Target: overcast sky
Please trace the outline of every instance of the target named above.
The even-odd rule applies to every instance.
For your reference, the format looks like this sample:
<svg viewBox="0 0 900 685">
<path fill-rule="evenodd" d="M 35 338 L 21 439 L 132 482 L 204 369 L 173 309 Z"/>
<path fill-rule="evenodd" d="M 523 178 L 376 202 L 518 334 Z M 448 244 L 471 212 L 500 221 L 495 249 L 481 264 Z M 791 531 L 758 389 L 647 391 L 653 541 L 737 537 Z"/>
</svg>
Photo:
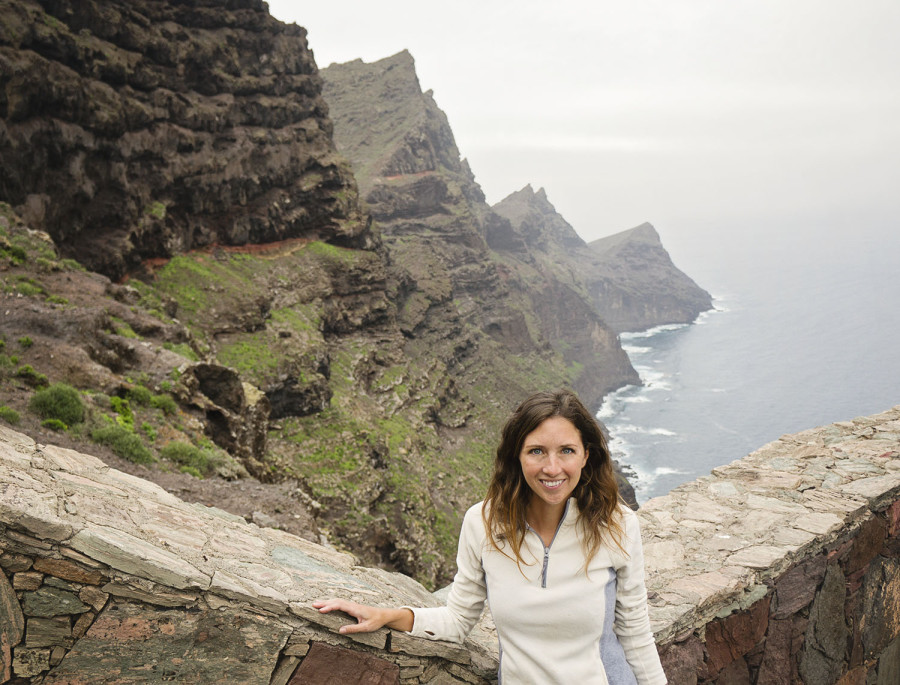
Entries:
<svg viewBox="0 0 900 685">
<path fill-rule="evenodd" d="M 556 0 L 424 2 L 409 0 L 301 2 L 269 0 L 275 17 L 304 26 L 319 66 L 360 58 L 369 63 L 408 48 L 415 59 L 420 82 L 447 114 L 459 147 L 492 204 L 527 184 L 545 188 L 552 203 L 587 241 L 650 220 L 668 245 L 688 253 L 711 235 L 757 231 L 761 237 L 788 228 L 812 235 L 876 225 L 893 232 L 900 204 L 900 4 L 897 0 Z"/>
</svg>

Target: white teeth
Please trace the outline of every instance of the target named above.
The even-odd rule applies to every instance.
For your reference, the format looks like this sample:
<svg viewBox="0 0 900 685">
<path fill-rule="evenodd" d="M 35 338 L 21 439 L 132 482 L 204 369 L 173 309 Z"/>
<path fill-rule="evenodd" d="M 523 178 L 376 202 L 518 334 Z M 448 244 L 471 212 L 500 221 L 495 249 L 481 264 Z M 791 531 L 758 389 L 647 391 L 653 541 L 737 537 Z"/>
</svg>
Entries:
<svg viewBox="0 0 900 685">
<path fill-rule="evenodd" d="M 562 480 L 558 480 L 554 481 L 542 481 L 543 484 L 547 487 L 555 487 L 559 485 L 564 481 Z"/>
</svg>

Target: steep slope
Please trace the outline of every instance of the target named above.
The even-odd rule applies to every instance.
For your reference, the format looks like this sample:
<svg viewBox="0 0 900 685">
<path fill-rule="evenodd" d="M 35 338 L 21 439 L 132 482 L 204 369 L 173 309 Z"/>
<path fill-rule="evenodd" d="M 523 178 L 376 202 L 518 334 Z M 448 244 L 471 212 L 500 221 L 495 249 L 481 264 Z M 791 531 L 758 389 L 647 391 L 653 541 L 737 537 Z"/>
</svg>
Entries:
<svg viewBox="0 0 900 685">
<path fill-rule="evenodd" d="M 335 139 L 340 151 L 347 155 L 357 173 L 361 195 L 381 228 L 389 262 L 388 272 L 395 285 L 399 324 L 410 341 L 407 347 L 434 350 L 479 368 L 477 386 L 465 375 L 456 381 L 474 395 L 498 392 L 498 397 L 518 395 L 536 380 L 525 375 L 515 382 L 512 358 L 542 374 L 546 385 L 572 384 L 589 403 L 597 405 L 605 392 L 638 380 L 613 332 L 602 322 L 590 302 L 569 280 L 557 278 L 555 269 L 534 260 L 529 247 L 504 218 L 491 211 L 466 162 L 461 159 L 445 116 L 438 108 L 430 92 L 422 93 L 410 53 L 404 52 L 371 64 L 358 61 L 323 68 L 324 93 L 335 122 Z M 469 340 L 463 358 L 448 345 L 457 346 L 460 339 Z"/>
<path fill-rule="evenodd" d="M 651 224 L 645 223 L 634 228 L 591 242 L 590 247 L 597 257 L 598 270 L 591 284 L 597 307 L 606 321 L 618 331 L 637 331 L 664 324 L 691 322 L 702 312 L 712 308 L 712 297 L 697 285 L 692 279 L 675 267 L 656 230 Z"/>
<path fill-rule="evenodd" d="M 116 280 L 133 271 L 143 260 L 214 244 L 239 245 L 302 237 L 364 247 L 370 239 L 365 218 L 357 212 L 355 181 L 336 157 L 316 66 L 306 43 L 305 30 L 273 20 L 261 0 L 187 3 L 139 1 L 1 0 L 0 33 L 0 198 L 12 205 L 30 227 L 49 232 L 64 254 Z"/>
</svg>

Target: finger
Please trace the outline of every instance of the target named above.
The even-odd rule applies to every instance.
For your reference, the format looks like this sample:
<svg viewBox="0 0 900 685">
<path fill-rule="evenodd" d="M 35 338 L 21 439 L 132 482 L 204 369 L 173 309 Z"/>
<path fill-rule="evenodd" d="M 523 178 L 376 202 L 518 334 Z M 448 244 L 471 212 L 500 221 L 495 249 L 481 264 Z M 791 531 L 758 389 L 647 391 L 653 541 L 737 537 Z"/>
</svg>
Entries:
<svg viewBox="0 0 900 685">
<path fill-rule="evenodd" d="M 312 603 L 313 607 L 318 609 L 322 614 L 336 610 L 346 611 L 345 607 L 346 603 L 340 600 L 329 600 L 325 601 L 321 600 Z"/>
</svg>

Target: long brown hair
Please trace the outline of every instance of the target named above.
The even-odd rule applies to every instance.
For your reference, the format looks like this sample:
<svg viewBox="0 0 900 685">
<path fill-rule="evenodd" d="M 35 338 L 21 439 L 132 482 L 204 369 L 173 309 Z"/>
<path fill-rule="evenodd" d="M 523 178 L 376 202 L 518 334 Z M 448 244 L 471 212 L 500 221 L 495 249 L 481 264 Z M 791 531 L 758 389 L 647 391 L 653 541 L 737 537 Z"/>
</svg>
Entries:
<svg viewBox="0 0 900 685">
<path fill-rule="evenodd" d="M 618 489 L 606 441 L 596 420 L 571 390 L 537 392 L 522 402 L 503 427 L 494 465 L 494 470 L 486 495 L 482 515 L 489 540 L 494 548 L 510 557 L 501 547 L 504 542 L 508 544 L 518 564 L 525 563 L 520 553 L 526 529 L 525 511 L 532 493 L 523 475 L 520 456 L 525 438 L 547 419 L 558 416 L 569 420 L 579 432 L 587 455 L 587 461 L 581 472 L 581 477 L 572 494 L 578 505 L 586 568 L 606 537 L 624 552 L 621 540 L 623 532 Z"/>
</svg>

